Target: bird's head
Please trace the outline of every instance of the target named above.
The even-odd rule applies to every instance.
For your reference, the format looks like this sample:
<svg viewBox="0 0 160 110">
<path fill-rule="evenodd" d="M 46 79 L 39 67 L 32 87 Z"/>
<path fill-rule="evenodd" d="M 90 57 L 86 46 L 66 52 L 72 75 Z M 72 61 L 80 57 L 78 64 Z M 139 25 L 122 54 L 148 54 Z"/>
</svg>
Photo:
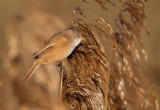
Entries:
<svg viewBox="0 0 160 110">
<path fill-rule="evenodd" d="M 80 31 L 79 29 L 78 31 L 78 29 L 74 27 L 69 27 L 71 28 L 67 28 L 72 31 L 74 35 L 72 35 L 81 40 L 85 40 L 85 39 L 82 35 Z"/>
</svg>

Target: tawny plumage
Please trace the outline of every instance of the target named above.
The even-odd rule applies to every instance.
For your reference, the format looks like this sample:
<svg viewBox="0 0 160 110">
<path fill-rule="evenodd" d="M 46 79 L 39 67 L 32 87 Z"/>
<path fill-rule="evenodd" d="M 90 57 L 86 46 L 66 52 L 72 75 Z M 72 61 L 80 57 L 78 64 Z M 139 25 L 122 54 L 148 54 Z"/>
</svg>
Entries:
<svg viewBox="0 0 160 110">
<path fill-rule="evenodd" d="M 34 61 L 33 65 L 25 77 L 21 84 L 21 88 L 24 85 L 31 76 L 36 69 L 42 64 L 51 63 L 57 62 L 62 60 L 69 56 L 76 47 L 77 46 L 78 46 L 81 41 L 82 37 L 81 35 L 76 29 L 72 28 L 69 28 L 65 30 L 54 35 L 46 42 L 32 55 L 34 55 L 35 63 Z"/>
</svg>

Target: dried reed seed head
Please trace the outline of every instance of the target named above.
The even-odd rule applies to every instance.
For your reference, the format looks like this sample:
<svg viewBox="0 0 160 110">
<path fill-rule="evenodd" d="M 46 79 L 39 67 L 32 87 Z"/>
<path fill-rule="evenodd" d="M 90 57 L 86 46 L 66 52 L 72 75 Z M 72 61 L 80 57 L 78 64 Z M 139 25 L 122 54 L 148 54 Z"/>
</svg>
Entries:
<svg viewBox="0 0 160 110">
<path fill-rule="evenodd" d="M 63 99 L 67 102 L 71 103 L 72 106 L 79 107 L 80 105 L 78 104 L 84 104 L 87 106 L 88 110 L 89 108 L 94 110 L 99 109 L 103 109 L 104 107 L 104 96 L 106 91 L 108 80 L 108 75 L 109 69 L 107 61 L 101 49 L 94 38 L 94 36 L 91 31 L 87 28 L 84 28 L 80 26 L 82 35 L 86 40 L 80 44 L 77 48 L 63 65 L 66 68 L 64 72 L 64 79 L 63 84 L 64 82 L 63 93 Z"/>
</svg>

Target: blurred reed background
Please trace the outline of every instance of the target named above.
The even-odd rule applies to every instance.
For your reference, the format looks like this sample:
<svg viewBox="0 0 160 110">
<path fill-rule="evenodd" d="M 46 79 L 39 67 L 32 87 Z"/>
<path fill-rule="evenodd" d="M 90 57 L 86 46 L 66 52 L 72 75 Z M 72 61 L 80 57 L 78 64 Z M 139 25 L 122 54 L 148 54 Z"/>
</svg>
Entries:
<svg viewBox="0 0 160 110">
<path fill-rule="evenodd" d="M 52 64 L 44 65 L 37 70 L 26 86 L 22 91 L 17 91 L 17 86 L 31 66 L 33 62 L 32 54 L 38 49 L 40 45 L 52 35 L 57 32 L 67 27 L 70 22 L 71 24 L 72 7 L 74 0 L 38 0 L 1 0 L 0 3 L 0 53 L 0 110 L 55 110 L 62 110 L 65 108 L 58 102 L 59 80 L 59 69 Z M 148 58 L 148 62 L 143 62 L 142 66 L 148 75 L 152 83 L 155 90 L 157 99 L 160 101 L 160 79 L 159 81 L 160 73 L 160 48 L 159 50 L 160 42 L 159 44 L 160 38 L 159 39 L 160 29 L 160 9 L 159 7 L 160 1 L 156 0 L 152 1 L 151 0 L 147 2 L 146 9 L 146 21 L 150 36 L 143 34 L 143 38 L 145 45 L 145 49 L 147 50 Z M 106 16 L 106 17 L 112 26 L 114 24 L 114 20 L 118 12 L 118 6 L 114 6 L 108 5 L 108 12 L 110 16 Z"/>
</svg>

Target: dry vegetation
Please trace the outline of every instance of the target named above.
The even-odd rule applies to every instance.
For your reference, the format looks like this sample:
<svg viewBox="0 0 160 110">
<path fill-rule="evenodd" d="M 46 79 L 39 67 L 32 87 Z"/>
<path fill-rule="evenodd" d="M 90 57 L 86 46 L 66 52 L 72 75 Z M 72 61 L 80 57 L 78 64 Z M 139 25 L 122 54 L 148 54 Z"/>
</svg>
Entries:
<svg viewBox="0 0 160 110">
<path fill-rule="evenodd" d="M 38 69 L 29 82 L 30 83 L 20 90 L 17 87 L 20 82 L 31 65 L 33 61 L 31 56 L 37 47 L 38 48 L 41 43 L 54 33 L 65 28 L 65 23 L 59 18 L 49 13 L 37 9 L 33 9 L 23 15 L 16 15 L 9 24 L 6 29 L 7 43 L 8 49 L 7 54 L 3 53 L 0 57 L 6 58 L 1 60 L 4 68 L 8 74 L 6 75 L 2 75 L 0 81 L 0 88 L 4 88 L 0 93 L 5 95 L 1 95 L 4 100 L 0 102 L 0 107 L 5 110 L 69 110 L 136 110 L 158 110 L 158 103 L 156 99 L 150 82 L 139 62 L 141 62 L 139 53 L 142 53 L 144 58 L 146 59 L 147 55 L 144 48 L 141 36 L 141 32 L 144 31 L 148 33 L 144 20 L 145 16 L 144 6 L 146 1 L 142 0 L 119 0 L 120 9 L 115 21 L 115 26 L 112 27 L 104 17 L 96 15 L 89 10 L 85 10 L 84 6 L 86 5 L 90 6 L 94 2 L 101 9 L 103 13 L 107 14 L 107 4 L 116 5 L 109 0 L 97 0 L 93 1 L 89 0 L 74 0 L 72 19 L 69 25 L 78 28 L 85 39 L 75 50 L 69 57 L 61 62 L 61 66 L 62 70 L 51 64 L 45 65 Z M 42 0 L 38 3 L 41 4 Z"/>
</svg>

